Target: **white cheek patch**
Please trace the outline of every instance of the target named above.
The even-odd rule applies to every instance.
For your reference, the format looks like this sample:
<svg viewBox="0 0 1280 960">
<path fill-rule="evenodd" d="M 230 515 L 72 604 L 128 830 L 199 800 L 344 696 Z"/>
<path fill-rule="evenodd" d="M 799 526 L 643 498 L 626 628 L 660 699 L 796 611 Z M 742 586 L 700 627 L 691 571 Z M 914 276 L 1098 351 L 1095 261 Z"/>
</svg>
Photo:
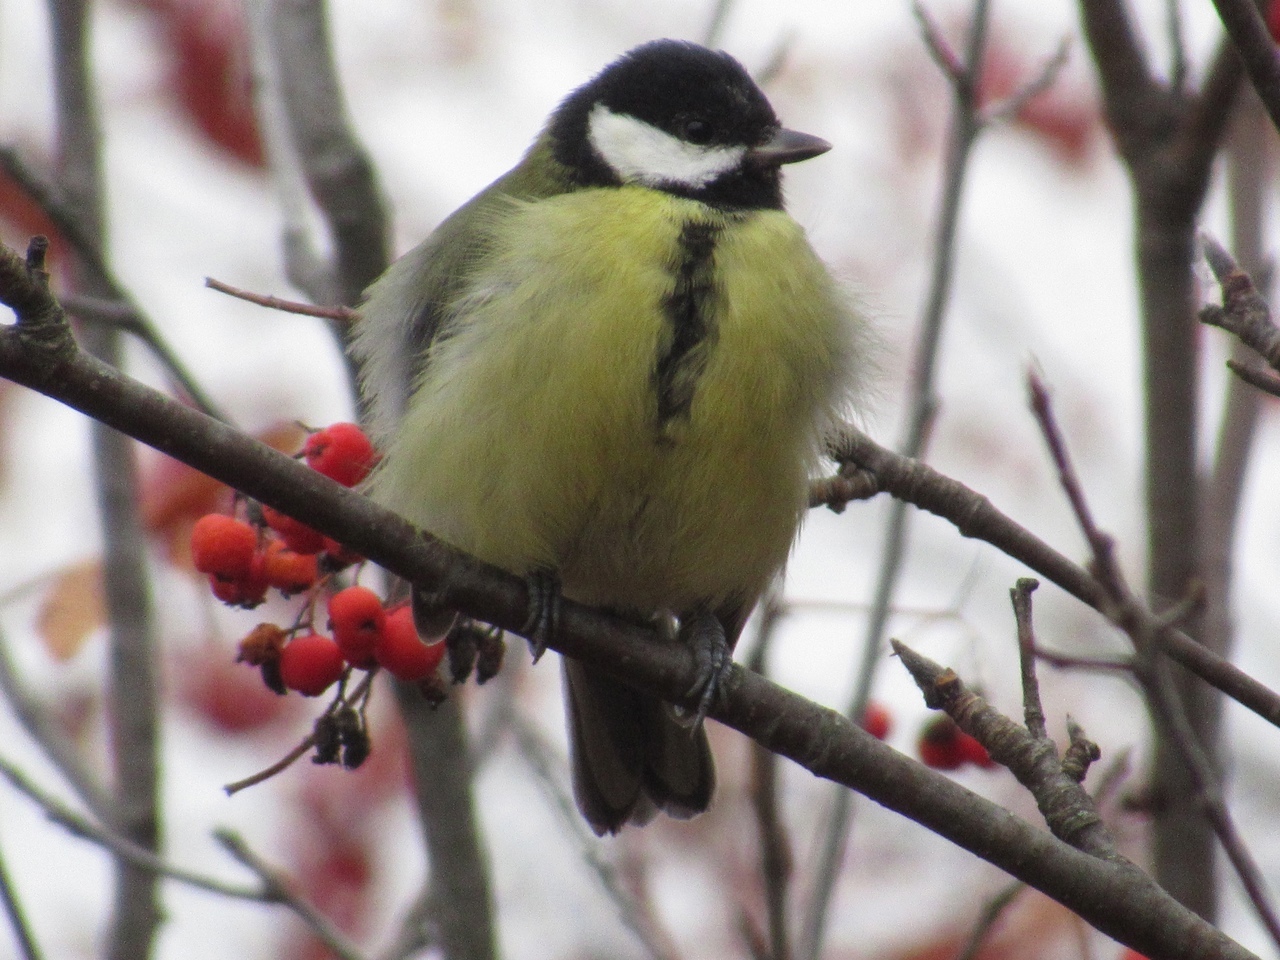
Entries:
<svg viewBox="0 0 1280 960">
<path fill-rule="evenodd" d="M 743 146 L 704 146 L 689 143 L 629 115 L 615 113 L 602 104 L 596 104 L 588 118 L 588 138 L 596 153 L 624 182 L 633 182 L 655 187 L 676 184 L 691 188 L 701 188 L 741 164 L 746 152 Z"/>
</svg>

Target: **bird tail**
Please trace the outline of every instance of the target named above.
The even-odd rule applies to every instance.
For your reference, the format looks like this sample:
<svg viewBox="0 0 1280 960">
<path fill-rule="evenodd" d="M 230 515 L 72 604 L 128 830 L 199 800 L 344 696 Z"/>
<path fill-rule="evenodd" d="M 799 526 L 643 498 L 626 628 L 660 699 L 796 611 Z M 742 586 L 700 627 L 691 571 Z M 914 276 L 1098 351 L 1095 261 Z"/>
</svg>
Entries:
<svg viewBox="0 0 1280 960">
<path fill-rule="evenodd" d="M 565 693 L 575 797 L 578 807 L 597 835 L 618 832 L 625 823 L 644 824 L 660 811 L 679 819 L 688 819 L 707 809 L 715 787 L 714 765 L 704 729 L 679 722 L 668 704 L 636 691 L 569 658 L 564 658 Z"/>
</svg>

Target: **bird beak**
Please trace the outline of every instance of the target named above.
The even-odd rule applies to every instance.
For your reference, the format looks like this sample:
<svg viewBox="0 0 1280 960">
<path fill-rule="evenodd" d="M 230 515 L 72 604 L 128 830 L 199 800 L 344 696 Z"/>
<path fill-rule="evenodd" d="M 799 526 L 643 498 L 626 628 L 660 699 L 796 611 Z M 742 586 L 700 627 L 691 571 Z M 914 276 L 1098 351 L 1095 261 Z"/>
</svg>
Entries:
<svg viewBox="0 0 1280 960">
<path fill-rule="evenodd" d="M 831 150 L 831 144 L 821 138 L 797 131 L 781 128 L 766 142 L 748 151 L 748 158 L 760 164 L 773 166 L 798 162 L 813 158 Z"/>
</svg>

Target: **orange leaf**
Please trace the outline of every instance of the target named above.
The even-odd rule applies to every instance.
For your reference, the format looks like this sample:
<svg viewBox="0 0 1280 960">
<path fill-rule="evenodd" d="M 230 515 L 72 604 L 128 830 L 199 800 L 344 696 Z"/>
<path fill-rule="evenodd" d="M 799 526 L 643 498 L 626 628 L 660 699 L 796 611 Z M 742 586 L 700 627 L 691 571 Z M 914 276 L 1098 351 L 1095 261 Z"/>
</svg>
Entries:
<svg viewBox="0 0 1280 960">
<path fill-rule="evenodd" d="M 59 662 L 69 660 L 78 653 L 95 629 L 106 624 L 100 561 L 93 558 L 65 568 L 54 579 L 37 614 L 37 632 L 51 657 Z"/>
</svg>

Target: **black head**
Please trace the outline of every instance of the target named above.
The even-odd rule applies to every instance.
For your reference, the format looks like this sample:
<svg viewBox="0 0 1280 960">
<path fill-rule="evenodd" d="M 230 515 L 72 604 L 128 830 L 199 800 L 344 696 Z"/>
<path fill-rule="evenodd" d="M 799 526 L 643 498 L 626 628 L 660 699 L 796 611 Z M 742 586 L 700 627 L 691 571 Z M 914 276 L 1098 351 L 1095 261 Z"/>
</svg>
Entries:
<svg viewBox="0 0 1280 960">
<path fill-rule="evenodd" d="M 602 186 L 639 183 L 720 206 L 734 208 L 782 208 L 780 164 L 815 156 L 829 147 L 822 140 L 783 130 L 768 100 L 740 64 L 727 54 L 684 42 L 659 39 L 630 51 L 568 97 L 553 115 L 549 128 L 553 152 L 579 186 Z"/>
</svg>

